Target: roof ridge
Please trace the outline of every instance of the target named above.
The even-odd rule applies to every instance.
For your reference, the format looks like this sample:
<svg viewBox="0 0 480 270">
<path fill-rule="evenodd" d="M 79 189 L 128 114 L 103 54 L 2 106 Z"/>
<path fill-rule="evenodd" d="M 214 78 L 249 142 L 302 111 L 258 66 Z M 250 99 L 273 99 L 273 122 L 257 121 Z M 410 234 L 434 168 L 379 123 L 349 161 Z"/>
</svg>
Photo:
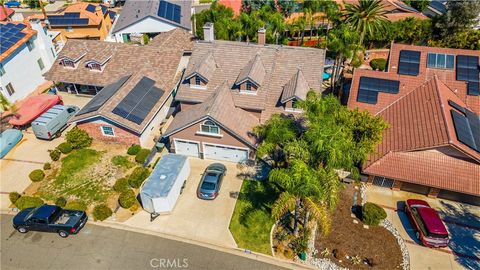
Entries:
<svg viewBox="0 0 480 270">
<path fill-rule="evenodd" d="M 446 117 L 444 109 L 443 109 L 445 105 L 443 103 L 441 95 L 439 90 L 438 87 L 439 80 L 436 74 L 435 73 L 433 80 L 434 78 L 435 86 L 435 93 L 436 93 L 439 100 L 440 105 L 441 109 L 441 113 L 444 123 L 446 131 L 447 136 L 447 140 L 449 144 L 452 144 L 452 140 L 448 131 L 448 126 Z M 446 85 L 442 82 L 443 85 L 448 87 L 447 88 L 451 91 L 451 89 Z M 455 94 L 453 91 L 452 92 Z"/>
</svg>

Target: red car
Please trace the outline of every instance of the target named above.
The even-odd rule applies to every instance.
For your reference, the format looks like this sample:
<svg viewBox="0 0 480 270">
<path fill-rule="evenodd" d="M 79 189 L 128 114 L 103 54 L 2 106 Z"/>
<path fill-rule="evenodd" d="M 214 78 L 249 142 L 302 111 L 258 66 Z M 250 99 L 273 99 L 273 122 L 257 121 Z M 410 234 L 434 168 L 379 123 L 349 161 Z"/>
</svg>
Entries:
<svg viewBox="0 0 480 270">
<path fill-rule="evenodd" d="M 416 233 L 416 237 L 422 242 L 422 244 L 428 247 L 446 247 L 449 242 L 449 234 L 444 224 L 435 210 L 426 202 L 422 200 L 410 199 L 406 201 L 405 210 Z"/>
</svg>

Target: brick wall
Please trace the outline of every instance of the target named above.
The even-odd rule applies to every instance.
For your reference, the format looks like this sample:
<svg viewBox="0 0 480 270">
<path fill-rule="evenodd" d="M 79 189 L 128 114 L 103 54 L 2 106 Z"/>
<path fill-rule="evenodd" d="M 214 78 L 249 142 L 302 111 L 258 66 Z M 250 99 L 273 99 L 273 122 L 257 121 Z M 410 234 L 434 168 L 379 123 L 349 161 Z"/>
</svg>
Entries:
<svg viewBox="0 0 480 270">
<path fill-rule="evenodd" d="M 99 140 L 107 142 L 112 142 L 124 144 L 128 145 L 135 144 L 139 144 L 139 137 L 131 132 L 117 126 L 104 122 L 100 123 L 96 122 L 89 122 L 77 124 L 77 128 L 78 127 L 86 131 L 90 136 L 96 140 Z M 104 136 L 101 130 L 101 126 L 109 126 L 113 128 L 115 135 L 114 137 L 110 136 Z"/>
</svg>

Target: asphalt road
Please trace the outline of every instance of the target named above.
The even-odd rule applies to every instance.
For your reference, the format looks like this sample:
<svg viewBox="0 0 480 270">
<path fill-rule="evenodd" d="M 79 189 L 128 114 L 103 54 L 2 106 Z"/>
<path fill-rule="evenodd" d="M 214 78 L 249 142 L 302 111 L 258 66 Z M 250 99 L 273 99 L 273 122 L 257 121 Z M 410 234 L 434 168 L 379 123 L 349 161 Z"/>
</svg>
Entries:
<svg viewBox="0 0 480 270">
<path fill-rule="evenodd" d="M 78 235 L 73 235 L 65 239 L 61 238 L 56 234 L 49 233 L 31 232 L 22 235 L 11 227 L 12 215 L 0 215 L 1 223 L 1 245 L 0 249 L 1 269 L 104 269 L 229 269 L 233 270 L 242 269 L 282 269 L 282 268 L 255 260 L 195 245 L 167 239 L 155 236 L 87 224 Z"/>
</svg>

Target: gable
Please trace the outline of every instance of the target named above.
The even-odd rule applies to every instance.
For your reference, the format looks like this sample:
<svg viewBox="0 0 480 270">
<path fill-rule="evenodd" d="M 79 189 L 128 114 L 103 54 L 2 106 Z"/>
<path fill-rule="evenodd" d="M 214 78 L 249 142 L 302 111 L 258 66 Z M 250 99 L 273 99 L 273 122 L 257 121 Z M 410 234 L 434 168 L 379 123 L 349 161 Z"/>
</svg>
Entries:
<svg viewBox="0 0 480 270">
<path fill-rule="evenodd" d="M 114 34 L 133 33 L 150 33 L 167 32 L 174 29 L 179 27 L 175 25 L 168 22 L 152 16 L 148 16 L 136 22 L 125 27 L 115 31 Z"/>
</svg>

